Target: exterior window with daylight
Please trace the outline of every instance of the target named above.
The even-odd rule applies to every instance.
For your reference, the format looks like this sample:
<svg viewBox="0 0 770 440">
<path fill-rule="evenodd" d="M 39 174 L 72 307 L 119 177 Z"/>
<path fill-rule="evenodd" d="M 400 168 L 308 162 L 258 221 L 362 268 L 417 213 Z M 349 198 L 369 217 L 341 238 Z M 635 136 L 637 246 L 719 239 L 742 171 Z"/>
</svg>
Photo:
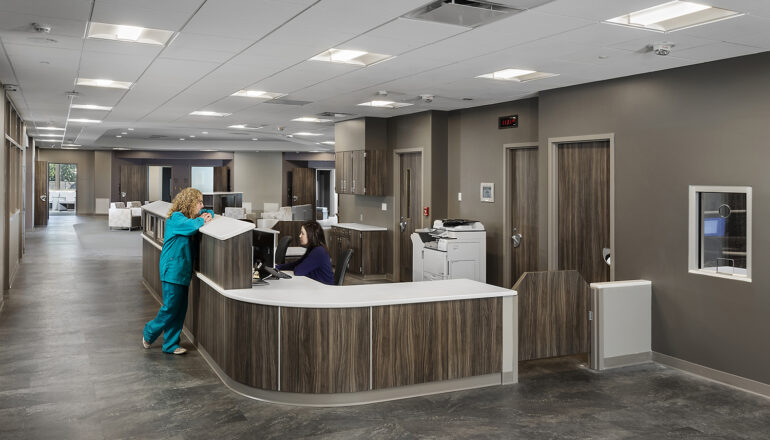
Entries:
<svg viewBox="0 0 770 440">
<path fill-rule="evenodd" d="M 689 271 L 693 273 L 747 281 L 751 282 L 751 187 L 690 186 L 690 208 Z"/>
</svg>

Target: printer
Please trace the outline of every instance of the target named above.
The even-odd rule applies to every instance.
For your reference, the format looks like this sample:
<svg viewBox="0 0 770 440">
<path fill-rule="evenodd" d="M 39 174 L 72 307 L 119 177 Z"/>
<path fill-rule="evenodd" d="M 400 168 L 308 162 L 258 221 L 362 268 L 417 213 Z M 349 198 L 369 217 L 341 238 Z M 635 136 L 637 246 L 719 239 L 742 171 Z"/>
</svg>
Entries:
<svg viewBox="0 0 770 440">
<path fill-rule="evenodd" d="M 420 281 L 454 279 L 464 278 L 482 282 L 486 282 L 486 232 L 483 225 L 479 221 L 460 219 L 435 220 L 432 228 L 418 229 L 410 236 L 413 246 L 413 281 Z"/>
</svg>

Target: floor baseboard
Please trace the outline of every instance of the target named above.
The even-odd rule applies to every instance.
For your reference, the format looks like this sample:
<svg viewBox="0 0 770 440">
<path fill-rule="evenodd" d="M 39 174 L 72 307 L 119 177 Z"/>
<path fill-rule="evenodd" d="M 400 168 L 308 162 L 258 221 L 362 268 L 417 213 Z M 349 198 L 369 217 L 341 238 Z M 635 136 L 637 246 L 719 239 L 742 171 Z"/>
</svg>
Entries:
<svg viewBox="0 0 770 440">
<path fill-rule="evenodd" d="M 713 381 L 768 398 L 770 398 L 770 384 L 768 384 L 704 366 L 671 356 L 656 352 L 652 352 L 652 360 L 658 363 L 690 373 L 704 378 Z"/>
</svg>

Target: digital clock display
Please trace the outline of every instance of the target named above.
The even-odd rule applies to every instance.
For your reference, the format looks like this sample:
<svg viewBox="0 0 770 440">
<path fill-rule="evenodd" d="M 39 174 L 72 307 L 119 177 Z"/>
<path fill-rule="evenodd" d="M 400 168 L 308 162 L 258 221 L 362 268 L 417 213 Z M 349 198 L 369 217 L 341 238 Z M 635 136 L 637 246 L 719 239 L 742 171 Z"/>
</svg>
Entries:
<svg viewBox="0 0 770 440">
<path fill-rule="evenodd" d="M 498 118 L 499 122 L 498 123 L 498 128 L 500 129 L 509 128 L 513 128 L 518 127 L 518 115 L 510 115 L 508 116 L 502 116 Z"/>
</svg>

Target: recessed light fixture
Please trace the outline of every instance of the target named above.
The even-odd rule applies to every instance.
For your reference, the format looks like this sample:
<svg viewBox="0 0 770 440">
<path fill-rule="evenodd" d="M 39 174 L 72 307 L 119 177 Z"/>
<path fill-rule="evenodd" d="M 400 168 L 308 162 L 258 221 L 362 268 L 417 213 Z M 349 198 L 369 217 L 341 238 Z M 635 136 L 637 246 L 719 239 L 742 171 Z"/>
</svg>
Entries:
<svg viewBox="0 0 770 440">
<path fill-rule="evenodd" d="M 127 132 L 121 132 L 121 135 L 127 135 Z"/>
<path fill-rule="evenodd" d="M 202 131 L 204 132 L 200 132 L 205 135 L 205 134 L 209 134 L 208 133 L 207 131 Z"/>
<path fill-rule="evenodd" d="M 190 135 L 187 137 L 191 138 L 195 138 L 197 136 L 193 135 Z"/>
<path fill-rule="evenodd" d="M 320 136 L 323 134 L 319 133 L 303 132 L 296 132 L 298 133 L 293 133 L 294 136 Z"/>
<path fill-rule="evenodd" d="M 214 152 L 219 150 L 213 149 L 203 149 L 199 151 L 206 152 Z"/>
<path fill-rule="evenodd" d="M 255 130 L 259 129 L 264 128 L 264 125 L 252 126 L 250 126 L 246 124 L 238 124 L 234 125 L 231 125 L 227 128 L 240 129 Z"/>
<path fill-rule="evenodd" d="M 113 147 L 113 150 L 124 151 L 122 150 L 127 150 L 130 148 L 122 147 Z"/>
<path fill-rule="evenodd" d="M 114 107 L 107 106 L 103 106 L 87 104 L 74 104 L 70 107 L 74 109 L 96 110 L 110 111 Z"/>
<path fill-rule="evenodd" d="M 190 115 L 199 116 L 203 116 L 224 117 L 232 115 L 230 114 L 232 113 L 228 113 L 209 111 L 194 111 L 190 113 Z"/>
<path fill-rule="evenodd" d="M 255 90 L 245 90 L 245 89 L 234 93 L 230 96 L 246 97 L 253 98 L 270 99 L 274 99 L 282 97 L 287 95 L 284 93 L 279 93 L 263 91 Z"/>
<path fill-rule="evenodd" d="M 55 127 L 51 126 L 48 126 L 44 127 L 37 127 L 37 130 L 50 130 L 61 131 L 65 131 L 65 129 L 63 128 Z"/>
<path fill-rule="evenodd" d="M 51 134 L 45 133 L 47 134 L 40 134 L 37 136 L 44 137 L 58 137 L 60 138 L 64 136 L 64 134 Z"/>
<path fill-rule="evenodd" d="M 63 142 L 62 147 L 78 147 L 82 146 L 80 144 L 68 143 L 64 144 Z"/>
<path fill-rule="evenodd" d="M 76 150 L 79 148 L 71 146 L 66 146 L 63 144 L 61 148 L 61 149 L 68 150 Z"/>
<path fill-rule="evenodd" d="M 99 120 L 90 119 L 82 118 L 71 118 L 67 120 L 69 121 L 67 122 L 80 123 L 100 123 L 103 121 Z"/>
<path fill-rule="evenodd" d="M 670 32 L 739 16 L 744 14 L 739 12 L 686 1 L 672 1 L 655 6 L 610 19 L 606 20 L 607 23 L 617 24 L 660 32 Z"/>
<path fill-rule="evenodd" d="M 153 29 L 134 26 L 111 24 L 95 22 L 90 22 L 87 34 L 87 38 L 104 39 L 158 45 L 165 45 L 174 33 L 173 31 L 157 29 Z"/>
<path fill-rule="evenodd" d="M 38 139 L 35 141 L 40 142 L 52 142 L 56 143 L 61 142 L 61 140 L 53 139 Z"/>
<path fill-rule="evenodd" d="M 132 84 L 131 82 L 117 81 L 106 79 L 99 79 L 81 78 L 77 78 L 77 85 L 85 86 L 98 87 L 110 88 L 129 89 Z"/>
<path fill-rule="evenodd" d="M 335 141 L 325 141 L 321 142 L 321 144 L 330 145 L 335 145 Z"/>
<path fill-rule="evenodd" d="M 558 76 L 558 74 L 548 73 L 522 69 L 511 68 L 477 76 L 477 78 L 482 78 L 507 81 L 524 82 Z"/>
<path fill-rule="evenodd" d="M 117 135 L 114 137 L 118 138 L 122 138 L 122 135 Z"/>
<path fill-rule="evenodd" d="M 253 138 L 250 140 L 254 141 L 258 141 L 260 139 L 256 138 Z"/>
<path fill-rule="evenodd" d="M 135 128 L 129 128 L 126 130 L 131 131 L 135 130 L 133 129 Z"/>
<path fill-rule="evenodd" d="M 298 118 L 292 119 L 292 121 L 303 122 L 311 122 L 318 123 L 331 122 L 331 120 L 329 119 L 322 119 L 314 117 L 300 117 Z"/>
<path fill-rule="evenodd" d="M 372 101 L 366 102 L 358 104 L 360 106 L 366 106 L 382 108 L 397 108 L 414 105 L 410 103 L 399 102 L 380 100 L 374 100 Z"/>
<path fill-rule="evenodd" d="M 311 58 L 310 60 L 331 62 L 336 63 L 351 64 L 355 65 L 366 66 L 392 58 L 394 57 L 390 55 L 371 53 L 358 50 L 352 50 L 332 48 Z"/>
<path fill-rule="evenodd" d="M 180 141 L 184 141 L 186 139 L 184 138 L 179 138 Z"/>
</svg>

